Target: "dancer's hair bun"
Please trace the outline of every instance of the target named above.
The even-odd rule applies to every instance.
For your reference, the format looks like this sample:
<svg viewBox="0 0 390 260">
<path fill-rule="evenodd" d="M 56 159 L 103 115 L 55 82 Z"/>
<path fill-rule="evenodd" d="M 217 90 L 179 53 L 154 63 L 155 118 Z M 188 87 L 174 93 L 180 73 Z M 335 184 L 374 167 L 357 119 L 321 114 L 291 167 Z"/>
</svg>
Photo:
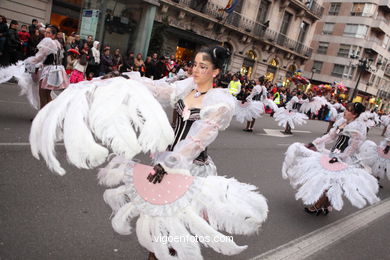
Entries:
<svg viewBox="0 0 390 260">
<path fill-rule="evenodd" d="M 230 52 L 228 50 L 223 47 L 219 46 L 215 46 L 207 49 L 201 50 L 200 53 L 207 53 L 209 57 L 206 59 L 208 60 L 213 64 L 215 68 L 222 69 L 223 65 L 228 57 L 230 56 Z"/>
<path fill-rule="evenodd" d="M 365 111 L 366 109 L 366 108 L 362 103 L 358 102 L 357 102 L 355 103 L 354 104 L 353 109 L 355 114 L 358 115 L 359 115 Z"/>
</svg>

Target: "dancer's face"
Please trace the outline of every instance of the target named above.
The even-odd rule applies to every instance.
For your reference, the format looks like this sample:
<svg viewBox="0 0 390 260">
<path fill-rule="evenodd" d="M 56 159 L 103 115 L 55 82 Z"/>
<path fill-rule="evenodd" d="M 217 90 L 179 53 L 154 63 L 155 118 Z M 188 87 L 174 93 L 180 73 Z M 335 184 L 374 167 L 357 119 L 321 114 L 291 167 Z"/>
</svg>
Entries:
<svg viewBox="0 0 390 260">
<path fill-rule="evenodd" d="M 344 118 L 348 121 L 353 121 L 356 117 L 356 115 L 347 109 L 344 111 Z"/>
<path fill-rule="evenodd" d="M 193 75 L 195 83 L 198 84 L 203 84 L 211 81 L 212 83 L 213 77 L 214 75 L 218 75 L 219 71 L 219 69 L 214 69 L 214 65 L 204 57 L 208 54 L 202 53 L 198 53 L 195 58 L 192 70 Z"/>
</svg>

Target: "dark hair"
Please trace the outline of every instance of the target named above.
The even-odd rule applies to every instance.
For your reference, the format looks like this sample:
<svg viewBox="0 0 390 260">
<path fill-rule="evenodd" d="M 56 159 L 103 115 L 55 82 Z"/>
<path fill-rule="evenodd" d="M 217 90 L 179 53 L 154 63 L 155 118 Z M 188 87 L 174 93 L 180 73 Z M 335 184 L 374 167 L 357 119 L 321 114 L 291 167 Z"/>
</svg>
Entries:
<svg viewBox="0 0 390 260">
<path fill-rule="evenodd" d="M 357 117 L 366 110 L 366 108 L 362 103 L 358 102 L 354 103 L 351 103 L 347 104 L 346 109 L 352 113 Z"/>
<path fill-rule="evenodd" d="M 53 35 L 57 35 L 58 31 L 58 29 L 56 26 L 52 25 L 49 25 L 45 28 L 49 28 L 51 31 Z"/>
<path fill-rule="evenodd" d="M 260 84 L 264 84 L 264 83 L 266 80 L 264 76 L 262 76 L 258 78 L 258 80 Z"/>
<path fill-rule="evenodd" d="M 215 46 L 208 49 L 205 49 L 198 52 L 201 53 L 205 53 L 208 55 L 204 56 L 204 59 L 211 62 L 214 66 L 214 68 L 221 69 L 222 69 L 223 65 L 224 64 L 226 60 L 230 55 L 229 51 L 223 47 L 219 46 Z"/>
<path fill-rule="evenodd" d="M 16 20 L 12 20 L 10 23 L 10 27 L 12 25 L 18 25 L 18 22 Z"/>
</svg>

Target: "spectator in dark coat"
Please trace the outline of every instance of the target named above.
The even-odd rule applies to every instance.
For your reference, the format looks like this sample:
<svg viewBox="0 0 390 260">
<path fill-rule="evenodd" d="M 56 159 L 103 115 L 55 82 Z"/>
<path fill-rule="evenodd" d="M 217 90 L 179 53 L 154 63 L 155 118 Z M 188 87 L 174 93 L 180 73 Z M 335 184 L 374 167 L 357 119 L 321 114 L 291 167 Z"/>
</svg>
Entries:
<svg viewBox="0 0 390 260">
<path fill-rule="evenodd" d="M 17 62 L 21 57 L 21 49 L 22 45 L 17 32 L 19 23 L 15 20 L 12 20 L 10 24 L 9 31 L 7 39 L 7 45 L 9 57 L 9 62 L 12 64 Z"/>
<path fill-rule="evenodd" d="M 150 78 L 151 77 L 154 75 L 154 68 L 155 68 L 153 64 L 152 57 L 148 56 L 147 57 L 145 63 L 145 76 Z"/>
<path fill-rule="evenodd" d="M 166 70 L 166 66 L 165 57 L 163 56 L 161 56 L 155 67 L 154 74 L 154 79 L 160 79 L 164 77 L 167 71 Z"/>
<path fill-rule="evenodd" d="M 0 56 L 2 56 L 4 52 L 7 39 L 8 35 L 8 30 L 9 30 L 7 25 L 7 21 L 5 17 L 4 16 L 0 16 Z"/>
<path fill-rule="evenodd" d="M 38 23 L 38 20 L 36 19 L 32 19 L 32 23 L 28 28 L 29 34 L 32 35 L 33 35 L 34 32 L 37 27 Z"/>
<path fill-rule="evenodd" d="M 103 51 L 103 55 L 101 56 L 100 63 L 100 69 L 99 76 L 102 76 L 112 71 L 113 71 L 113 59 L 111 55 L 110 54 L 110 49 L 109 47 L 105 47 Z"/>
</svg>

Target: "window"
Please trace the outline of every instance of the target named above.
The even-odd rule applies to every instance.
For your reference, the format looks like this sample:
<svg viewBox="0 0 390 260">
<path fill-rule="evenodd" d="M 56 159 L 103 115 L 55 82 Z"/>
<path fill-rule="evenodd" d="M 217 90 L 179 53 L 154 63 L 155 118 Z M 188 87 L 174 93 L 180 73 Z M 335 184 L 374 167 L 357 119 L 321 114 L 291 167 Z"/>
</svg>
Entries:
<svg viewBox="0 0 390 260">
<path fill-rule="evenodd" d="M 367 16 L 365 17 L 371 16 L 374 14 L 376 5 L 369 3 L 354 3 L 353 6 L 351 13 L 352 16 Z"/>
<path fill-rule="evenodd" d="M 262 24 L 266 23 L 268 11 L 270 6 L 270 2 L 266 0 L 262 0 L 260 4 L 260 5 L 257 17 L 257 21 Z"/>
<path fill-rule="evenodd" d="M 287 35 L 288 28 L 291 21 L 292 16 L 293 15 L 287 12 L 285 12 L 283 18 L 282 23 L 280 29 L 280 33 L 286 35 Z"/>
<path fill-rule="evenodd" d="M 314 61 L 312 69 L 313 72 L 315 69 L 315 73 L 321 73 L 322 68 L 323 64 L 323 62 L 319 61 Z"/>
<path fill-rule="evenodd" d="M 322 54 L 326 54 L 328 49 L 329 43 L 327 42 L 319 42 L 319 47 L 318 45 L 317 53 Z"/>
<path fill-rule="evenodd" d="M 382 47 L 386 49 L 387 45 L 388 45 L 390 38 L 388 35 L 385 35 L 384 39 L 382 43 Z"/>
<path fill-rule="evenodd" d="M 340 45 L 340 46 L 339 50 L 337 54 L 337 56 L 341 57 L 345 57 L 348 58 L 350 53 L 351 45 L 341 44 Z"/>
<path fill-rule="evenodd" d="M 333 68 L 332 75 L 333 76 L 342 78 L 344 71 L 345 67 L 344 65 L 336 64 L 335 64 Z"/>
<path fill-rule="evenodd" d="M 344 31 L 344 36 L 348 36 L 358 38 L 365 38 L 368 30 L 368 26 L 364 25 L 350 24 L 346 24 Z"/>
<path fill-rule="evenodd" d="M 329 15 L 338 15 L 340 10 L 341 3 L 331 3 L 330 8 L 328 14 Z"/>
<path fill-rule="evenodd" d="M 334 23 L 324 23 L 323 30 L 323 32 L 322 33 L 327 35 L 331 35 L 333 33 Z"/>
<path fill-rule="evenodd" d="M 309 26 L 309 24 L 305 22 L 302 22 L 300 26 L 300 30 L 298 38 L 298 42 L 301 43 L 303 43 L 305 39 Z"/>
<path fill-rule="evenodd" d="M 344 71 L 343 77 L 345 78 L 352 79 L 353 75 L 354 75 L 356 68 L 357 67 L 352 66 L 352 63 L 350 63 L 349 66 L 345 66 Z"/>
</svg>

